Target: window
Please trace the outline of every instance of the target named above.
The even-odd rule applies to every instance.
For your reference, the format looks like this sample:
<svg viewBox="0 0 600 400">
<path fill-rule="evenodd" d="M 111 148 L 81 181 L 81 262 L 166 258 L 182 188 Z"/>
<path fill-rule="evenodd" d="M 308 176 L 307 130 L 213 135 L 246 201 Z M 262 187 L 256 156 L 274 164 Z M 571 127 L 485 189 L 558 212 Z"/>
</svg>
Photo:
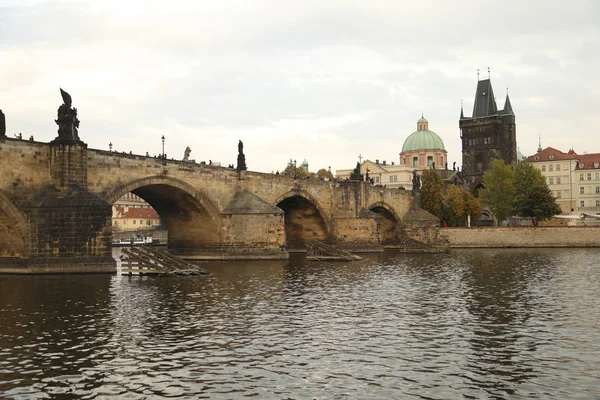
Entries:
<svg viewBox="0 0 600 400">
<path fill-rule="evenodd" d="M 586 201 L 582 200 L 580 202 L 580 207 L 583 207 L 581 208 L 585 207 L 585 202 Z"/>
<path fill-rule="evenodd" d="M 418 163 L 419 163 L 418 156 L 414 157 L 413 158 L 413 164 L 412 162 L 413 167 L 417 167 L 419 166 Z"/>
<path fill-rule="evenodd" d="M 553 185 L 554 183 L 554 179 L 553 177 L 549 177 L 548 179 L 549 185 Z"/>
<path fill-rule="evenodd" d="M 560 164 L 557 164 L 556 167 L 556 171 L 561 171 L 561 167 Z"/>
<path fill-rule="evenodd" d="M 596 207 L 600 207 L 600 200 L 598 199 L 594 201 L 596 202 L 595 203 Z"/>
<path fill-rule="evenodd" d="M 590 172 L 588 173 L 587 174 L 587 180 L 592 180 L 592 173 Z"/>
<path fill-rule="evenodd" d="M 554 158 L 554 155 L 550 155 L 549 158 L 551 160 L 555 159 Z"/>
<path fill-rule="evenodd" d="M 428 167 L 432 167 L 433 165 L 433 156 L 427 156 L 427 165 Z"/>
<path fill-rule="evenodd" d="M 541 171 L 544 172 L 546 172 L 546 166 L 544 165 L 541 166 Z"/>
<path fill-rule="evenodd" d="M 565 198 L 568 198 L 569 196 L 569 190 L 567 189 L 566 188 L 563 192 Z"/>
<path fill-rule="evenodd" d="M 600 186 L 596 186 L 595 188 L 595 192 L 596 194 L 600 194 Z"/>
<path fill-rule="evenodd" d="M 557 191 L 556 192 L 556 198 L 559 199 L 561 198 L 561 191 L 559 190 Z"/>
<path fill-rule="evenodd" d="M 548 167 L 549 172 L 553 172 L 553 166 L 551 163 Z"/>
<path fill-rule="evenodd" d="M 579 175 L 579 180 L 583 181 L 584 179 L 584 175 L 585 174 L 581 173 Z"/>
<path fill-rule="evenodd" d="M 381 177 L 377 176 L 375 178 L 375 183 L 380 183 L 380 178 Z"/>
<path fill-rule="evenodd" d="M 600 173 L 596 172 L 595 175 L 595 180 L 599 180 L 600 178 Z"/>
<path fill-rule="evenodd" d="M 140 220 L 140 225 L 143 225 L 143 220 Z"/>
<path fill-rule="evenodd" d="M 556 182 L 557 186 L 559 184 L 561 184 L 561 177 L 556 177 Z"/>
<path fill-rule="evenodd" d="M 132 223 L 135 224 L 136 224 L 136 220 L 133 220 Z"/>
<path fill-rule="evenodd" d="M 585 189 L 582 185 L 579 189 L 579 193 L 582 194 L 586 193 L 585 192 Z"/>
<path fill-rule="evenodd" d="M 391 175 L 390 178 L 390 182 L 397 182 L 397 175 Z"/>
</svg>

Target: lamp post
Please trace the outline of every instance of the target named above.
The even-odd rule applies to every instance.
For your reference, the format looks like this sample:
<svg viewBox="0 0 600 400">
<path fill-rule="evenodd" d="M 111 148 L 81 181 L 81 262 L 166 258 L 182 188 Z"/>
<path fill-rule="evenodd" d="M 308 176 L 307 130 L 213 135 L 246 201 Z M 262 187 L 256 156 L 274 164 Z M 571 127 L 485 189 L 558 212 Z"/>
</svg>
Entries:
<svg viewBox="0 0 600 400">
<path fill-rule="evenodd" d="M 109 144 L 109 151 L 112 152 L 112 146 L 113 146 L 111 141 Z"/>
<path fill-rule="evenodd" d="M 165 137 L 164 135 L 161 137 L 162 141 L 162 157 L 163 159 L 165 158 L 164 145 L 165 141 Z"/>
</svg>

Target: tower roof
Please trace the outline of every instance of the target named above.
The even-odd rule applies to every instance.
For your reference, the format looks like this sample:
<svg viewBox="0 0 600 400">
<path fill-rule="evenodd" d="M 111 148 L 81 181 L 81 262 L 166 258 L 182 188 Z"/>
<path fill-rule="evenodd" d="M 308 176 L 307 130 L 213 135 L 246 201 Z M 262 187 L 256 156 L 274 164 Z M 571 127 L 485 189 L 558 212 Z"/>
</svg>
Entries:
<svg viewBox="0 0 600 400">
<path fill-rule="evenodd" d="M 481 117 L 485 117 L 497 114 L 498 111 L 490 79 L 487 79 L 479 81 L 477 86 L 474 105 L 472 117 L 475 118 Z"/>
<path fill-rule="evenodd" d="M 503 114 L 509 114 L 514 115 L 514 114 L 511 103 L 509 97 L 508 93 L 507 93 L 505 102 L 503 110 Z"/>
</svg>

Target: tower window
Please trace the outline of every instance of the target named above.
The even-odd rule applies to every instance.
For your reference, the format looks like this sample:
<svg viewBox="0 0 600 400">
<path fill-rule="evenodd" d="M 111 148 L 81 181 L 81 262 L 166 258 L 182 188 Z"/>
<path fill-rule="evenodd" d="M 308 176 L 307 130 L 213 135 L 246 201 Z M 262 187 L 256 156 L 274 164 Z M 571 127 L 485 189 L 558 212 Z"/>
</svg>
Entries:
<svg viewBox="0 0 600 400">
<path fill-rule="evenodd" d="M 418 167 L 419 165 L 419 163 L 418 156 L 414 157 L 413 158 L 413 164 L 412 162 L 413 167 Z"/>
</svg>

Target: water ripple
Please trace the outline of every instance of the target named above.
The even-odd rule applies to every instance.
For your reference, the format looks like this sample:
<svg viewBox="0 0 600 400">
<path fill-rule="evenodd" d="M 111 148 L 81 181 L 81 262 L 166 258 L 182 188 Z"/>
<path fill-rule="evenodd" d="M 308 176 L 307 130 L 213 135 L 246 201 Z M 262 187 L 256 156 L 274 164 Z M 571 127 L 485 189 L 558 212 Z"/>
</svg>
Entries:
<svg viewBox="0 0 600 400">
<path fill-rule="evenodd" d="M 70 398 L 76 399 L 235 398 L 287 399 L 398 398 L 431 399 L 600 398 L 600 341 L 598 313 L 600 274 L 596 264 L 600 250 L 557 250 L 456 251 L 450 256 L 375 255 L 366 261 L 352 264 L 285 262 L 224 263 L 206 264 L 212 276 L 158 279 L 120 276 L 0 277 L 0 397 L 17 399 Z"/>
</svg>

